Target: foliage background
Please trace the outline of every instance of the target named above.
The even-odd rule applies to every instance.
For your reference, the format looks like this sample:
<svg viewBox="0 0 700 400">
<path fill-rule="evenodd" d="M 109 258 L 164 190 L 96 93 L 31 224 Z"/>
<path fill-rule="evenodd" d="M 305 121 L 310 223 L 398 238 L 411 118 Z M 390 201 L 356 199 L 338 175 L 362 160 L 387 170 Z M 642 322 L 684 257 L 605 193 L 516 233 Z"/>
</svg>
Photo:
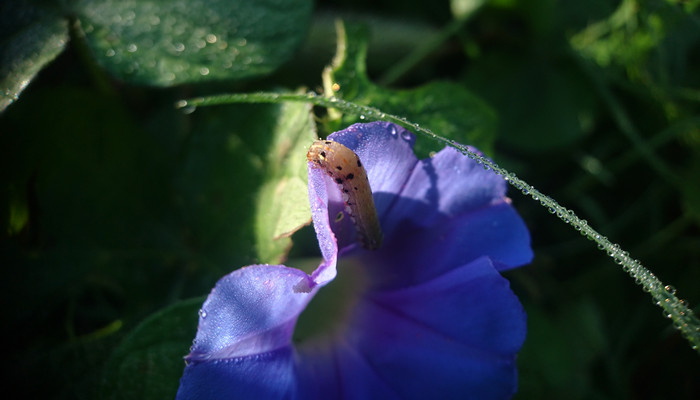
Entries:
<svg viewBox="0 0 700 400">
<path fill-rule="evenodd" d="M 336 80 L 345 80 L 343 97 L 408 117 L 441 134 L 480 147 L 501 164 L 568 207 L 644 263 L 692 305 L 700 304 L 700 21 L 696 1 L 633 0 L 572 2 L 549 0 L 438 1 L 267 1 L 258 9 L 248 1 L 148 1 L 135 3 L 104 0 L 17 1 L 0 5 L 0 80 L 4 90 L 0 120 L 0 265 L 7 275 L 1 283 L 8 349 L 5 378 L 30 398 L 166 398 L 174 395 L 194 331 L 199 303 L 219 277 L 243 265 L 284 259 L 291 240 L 272 241 L 280 232 L 280 213 L 269 213 L 305 199 L 274 203 L 271 188 L 293 188 L 304 175 L 299 163 L 314 132 L 307 106 L 240 104 L 178 111 L 173 105 L 182 98 L 218 93 L 307 88 L 322 90 L 322 71 L 335 55 L 335 18 L 364 23 L 370 37 L 365 61 L 360 34 L 350 37 L 347 62 L 334 71 Z M 631 279 L 587 240 L 514 190 L 510 195 L 531 229 L 536 257 L 532 265 L 507 274 L 528 312 L 529 335 L 520 357 L 520 398 L 617 399 L 700 398 L 700 359 Z M 318 253 L 308 227 L 294 234 L 289 264 L 299 266 Z M 232 47 L 189 53 L 202 40 L 214 45 L 197 24 L 206 20 L 241 50 L 234 58 Z M 322 136 L 358 118 L 347 115 L 340 120 L 316 108 L 318 133 Z M 156 16 L 164 27 L 169 17 L 195 21 L 180 30 L 133 31 Z M 402 58 L 424 48 L 426 54 L 404 74 L 395 74 Z M 167 58 L 179 41 L 186 44 L 181 57 Z M 122 19 L 135 6 L 132 25 Z"/>
</svg>

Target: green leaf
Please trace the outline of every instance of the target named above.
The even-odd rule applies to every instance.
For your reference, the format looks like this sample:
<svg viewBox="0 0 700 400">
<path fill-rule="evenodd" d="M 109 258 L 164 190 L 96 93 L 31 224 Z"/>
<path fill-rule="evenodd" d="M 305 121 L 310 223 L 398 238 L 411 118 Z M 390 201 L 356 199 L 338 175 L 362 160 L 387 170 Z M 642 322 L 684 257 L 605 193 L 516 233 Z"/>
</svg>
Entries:
<svg viewBox="0 0 700 400">
<path fill-rule="evenodd" d="M 595 385 L 581 372 L 589 368 L 601 357 L 610 357 L 606 352 L 608 344 L 600 312 L 596 305 L 587 298 L 568 302 L 566 311 L 553 316 L 545 313 L 537 307 L 527 307 L 529 336 L 518 357 L 520 379 L 519 390 L 515 397 L 519 399 L 538 398 L 560 398 L 583 399 L 594 398 Z M 572 342 L 577 343 L 573 347 Z"/>
<path fill-rule="evenodd" d="M 44 67 L 59 55 L 65 48 L 68 38 L 68 30 L 67 21 L 59 16 L 26 1 L 9 1 L 0 3 L 0 112 L 4 111 L 8 106 L 18 99 L 20 94 Z"/>
<path fill-rule="evenodd" d="M 487 0 L 450 0 L 450 8 L 453 16 L 457 19 L 462 19 L 470 17 L 473 14 L 485 4 Z"/>
<path fill-rule="evenodd" d="M 406 90 L 394 90 L 381 87 L 370 81 L 365 70 L 365 62 L 367 51 L 367 30 L 362 26 L 350 24 L 343 25 L 338 23 L 339 51 L 333 65 L 324 71 L 324 82 L 326 94 L 335 95 L 358 104 L 372 106 L 389 113 L 402 116 L 410 120 L 426 126 L 438 134 L 474 146 L 487 153 L 491 151 L 495 136 L 497 119 L 494 112 L 484 101 L 457 83 L 438 81 L 433 81 L 418 88 Z M 431 151 L 439 150 L 434 143 L 424 143 L 419 141 L 416 146 L 416 152 L 423 157 Z M 342 125 L 363 121 L 363 116 L 343 115 Z"/>
<path fill-rule="evenodd" d="M 278 121 L 270 135 L 272 144 L 266 157 L 267 175 L 258 197 L 258 208 L 256 212 L 256 232 L 258 255 L 263 262 L 272 263 L 280 263 L 291 245 L 290 235 L 311 221 L 307 190 L 307 164 L 305 155 L 311 143 L 317 137 L 311 111 L 311 106 L 303 103 L 283 103 Z"/>
<path fill-rule="evenodd" d="M 291 244 L 288 235 L 309 221 L 309 206 L 306 191 L 306 150 L 316 136 L 309 105 L 288 103 L 284 104 L 250 105 L 244 104 L 224 107 L 202 108 L 190 116 L 192 121 L 192 137 L 187 146 L 185 159 L 182 164 L 183 172 L 178 183 L 178 191 L 182 193 L 181 205 L 192 240 L 197 242 L 198 251 L 206 253 L 214 270 L 221 274 L 246 264 L 280 262 Z"/>
<path fill-rule="evenodd" d="M 183 358 L 186 355 L 196 333 L 198 311 L 205 298 L 194 298 L 174 304 L 149 317 L 133 330 L 114 351 L 104 370 L 102 390 L 102 398 L 114 400 L 121 399 L 173 399 L 177 391 L 178 383 L 185 365 Z"/>
<path fill-rule="evenodd" d="M 497 54 L 490 54 L 480 58 L 471 69 L 466 78 L 467 85 L 481 95 L 499 111 L 499 139 L 505 144 L 520 151 L 535 153 L 570 146 L 582 138 L 585 133 L 589 132 L 597 114 L 594 94 L 588 85 L 586 77 L 578 70 L 572 61 L 563 57 L 553 60 L 546 57 L 524 57 L 508 52 Z"/>
<path fill-rule="evenodd" d="M 187 228 L 187 242 L 194 246 L 199 254 L 206 254 L 206 262 L 215 276 L 219 276 L 241 266 L 259 261 L 256 250 L 255 221 L 255 210 L 257 206 L 257 194 L 261 189 L 266 171 L 264 157 L 270 145 L 270 133 L 276 124 L 280 105 L 237 105 L 227 107 L 203 108 L 188 116 L 186 124 L 191 124 L 188 133 L 190 137 L 183 145 L 184 153 L 179 165 L 180 170 L 175 183 L 180 211 L 184 224 Z"/>
<path fill-rule="evenodd" d="M 312 4 L 311 0 L 274 0 L 258 1 L 236 0 L 83 0 L 78 7 L 78 17 L 87 42 L 98 62 L 118 78 L 132 83 L 164 86 L 207 81 L 234 80 L 265 75 L 271 72 L 290 57 L 304 36 L 310 19 Z"/>
</svg>

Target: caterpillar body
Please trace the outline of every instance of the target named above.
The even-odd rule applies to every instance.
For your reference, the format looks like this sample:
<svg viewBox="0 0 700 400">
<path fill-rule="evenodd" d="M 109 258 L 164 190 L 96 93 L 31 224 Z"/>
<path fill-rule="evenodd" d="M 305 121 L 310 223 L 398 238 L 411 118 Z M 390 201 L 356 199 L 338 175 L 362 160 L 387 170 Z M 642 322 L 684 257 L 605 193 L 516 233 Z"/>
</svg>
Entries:
<svg viewBox="0 0 700 400">
<path fill-rule="evenodd" d="M 372 250 L 379 248 L 382 242 L 383 236 L 367 175 L 366 171 L 356 153 L 340 143 L 329 140 L 317 140 L 311 146 L 307 154 L 307 160 L 313 163 L 314 167 L 324 170 L 338 185 L 342 193 L 342 197 L 345 204 L 345 210 L 357 230 L 359 242 L 367 249 Z"/>
</svg>

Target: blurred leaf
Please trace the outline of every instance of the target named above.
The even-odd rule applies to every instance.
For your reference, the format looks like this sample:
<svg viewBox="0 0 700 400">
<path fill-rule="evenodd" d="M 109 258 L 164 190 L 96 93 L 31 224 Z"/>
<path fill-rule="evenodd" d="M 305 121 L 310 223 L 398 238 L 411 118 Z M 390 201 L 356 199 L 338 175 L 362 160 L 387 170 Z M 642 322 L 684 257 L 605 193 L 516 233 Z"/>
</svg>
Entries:
<svg viewBox="0 0 700 400">
<path fill-rule="evenodd" d="M 406 90 L 394 90 L 383 88 L 372 83 L 366 74 L 365 65 L 367 50 L 367 32 L 364 27 L 352 24 L 341 25 L 339 22 L 338 29 L 340 53 L 336 55 L 335 64 L 324 71 L 325 92 L 359 104 L 372 106 L 386 112 L 404 117 L 427 127 L 439 135 L 472 145 L 487 153 L 491 152 L 496 130 L 496 117 L 492 109 L 477 96 L 456 83 L 439 81 L 433 81 L 418 88 Z M 432 143 L 417 142 L 416 150 L 421 157 L 439 149 Z M 363 117 L 355 115 L 343 115 L 343 125 L 362 121 Z"/>
<path fill-rule="evenodd" d="M 183 358 L 187 353 L 196 332 L 198 310 L 204 301 L 203 297 L 182 301 L 166 308 L 148 318 L 132 331 L 114 351 L 104 369 L 101 392 L 104 399 L 143 399 L 173 399 L 177 391 L 179 379 L 185 366 Z"/>
<path fill-rule="evenodd" d="M 73 246 L 79 243 L 82 249 L 90 245 L 127 247 L 135 243 L 142 244 L 139 227 L 143 227 L 143 218 L 148 215 L 147 206 L 156 200 L 150 197 L 159 176 L 144 149 L 151 147 L 148 138 L 142 134 L 121 104 L 114 99 L 80 88 L 68 86 L 56 86 L 48 90 L 37 91 L 7 113 L 6 121 L 10 134 L 3 136 L 3 147 L 2 168 L 13 185 L 24 193 L 31 180 L 36 185 L 37 207 L 41 217 L 40 242 L 55 245 Z M 38 109 L 43 118 L 35 118 Z"/>
<path fill-rule="evenodd" d="M 274 0 L 258 1 L 236 0 L 81 0 L 78 6 L 78 17 L 87 42 L 98 62 L 118 78 L 132 83 L 164 86 L 207 81 L 234 80 L 265 75 L 271 72 L 290 57 L 304 36 L 310 19 L 312 2 L 308 0 Z"/>
<path fill-rule="evenodd" d="M 697 225 L 700 225 L 700 187 L 696 184 L 686 184 L 681 187 L 682 202 L 684 211 L 694 220 Z M 700 144 L 697 144 L 698 148 L 695 149 L 695 155 L 692 159 L 692 163 L 685 172 L 683 182 L 700 182 L 700 157 L 697 156 L 700 151 Z"/>
<path fill-rule="evenodd" d="M 487 0 L 450 0 L 450 6 L 452 14 L 456 19 L 462 19 L 467 18 L 484 5 Z"/>
<path fill-rule="evenodd" d="M 466 78 L 467 85 L 480 94 L 499 111 L 499 140 L 511 147 L 523 151 L 537 153 L 572 145 L 591 129 L 596 112 L 593 91 L 586 84 L 586 79 L 576 68 L 573 63 L 565 59 L 556 60 L 545 57 L 529 57 L 525 59 L 511 52 L 499 54 L 491 54 L 481 57 L 470 70 Z"/>
<path fill-rule="evenodd" d="M 265 172 L 263 158 L 269 146 L 269 135 L 276 123 L 279 105 L 235 105 L 237 106 L 205 108 L 198 110 L 187 118 L 189 138 L 184 144 L 174 184 L 183 225 L 187 228 L 185 240 L 196 253 L 203 255 L 201 261 L 206 264 L 197 266 L 198 273 L 203 272 L 202 267 L 206 266 L 215 278 L 241 266 L 258 261 L 255 246 L 254 211 Z"/>
<path fill-rule="evenodd" d="M 177 183 L 181 195 L 180 202 L 186 225 L 190 228 L 189 237 L 194 247 L 207 255 L 210 264 L 219 275 L 249 263 L 272 262 L 282 258 L 290 246 L 290 238 L 281 238 L 309 221 L 308 197 L 306 193 L 306 152 L 315 135 L 309 106 L 301 104 L 244 105 L 204 108 L 191 115 L 192 135 L 182 167 L 183 171 Z"/>
<path fill-rule="evenodd" d="M 605 354 L 606 336 L 600 318 L 600 311 L 590 299 L 575 299 L 562 306 L 565 310 L 553 317 L 536 307 L 528 308 L 528 338 L 518 358 L 520 387 L 515 399 L 559 398 L 563 395 L 571 399 L 579 399 L 594 398 L 595 386 L 586 380 L 591 378 L 584 374 L 588 367 Z"/>
<path fill-rule="evenodd" d="M 68 38 L 68 26 L 67 21 L 58 15 L 37 6 L 34 2 L 13 0 L 0 2 L 0 112 L 4 111 L 10 104 L 17 100 L 20 94 L 25 88 L 45 66 L 59 55 L 65 48 Z"/>
<path fill-rule="evenodd" d="M 259 194 L 256 215 L 256 232 L 258 255 L 261 261 L 267 263 L 280 263 L 291 245 L 290 235 L 311 220 L 307 189 L 307 164 L 305 156 L 309 146 L 316 138 L 315 126 L 312 116 L 310 105 L 301 103 L 284 103 L 281 107 L 279 118 L 273 131 L 269 133 L 271 144 L 265 162 L 267 170 L 265 180 Z"/>
<path fill-rule="evenodd" d="M 606 66 L 613 62 L 630 66 L 642 60 L 647 55 L 648 51 L 655 47 L 663 37 L 665 33 L 665 29 L 662 18 L 655 13 L 641 13 L 639 4 L 637 0 L 623 0 L 615 12 L 606 19 L 589 25 L 583 30 L 575 35 L 571 39 L 572 46 L 580 52 L 594 59 L 601 65 Z"/>
</svg>

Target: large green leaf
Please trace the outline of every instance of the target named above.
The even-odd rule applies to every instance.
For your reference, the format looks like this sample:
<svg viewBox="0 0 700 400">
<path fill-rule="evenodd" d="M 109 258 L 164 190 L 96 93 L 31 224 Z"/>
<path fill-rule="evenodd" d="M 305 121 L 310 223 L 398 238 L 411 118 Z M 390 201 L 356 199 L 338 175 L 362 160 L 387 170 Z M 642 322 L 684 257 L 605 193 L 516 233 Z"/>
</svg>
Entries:
<svg viewBox="0 0 700 400">
<path fill-rule="evenodd" d="M 270 104 L 266 105 L 241 105 L 200 109 L 192 115 L 192 137 L 186 149 L 187 154 L 182 165 L 183 173 L 177 183 L 181 196 L 182 211 L 191 236 L 198 249 L 207 254 L 214 269 L 220 274 L 242 266 L 240 256 L 246 253 L 245 262 L 279 262 L 291 244 L 287 236 L 300 226 L 309 222 L 309 208 L 306 188 L 305 153 L 315 135 L 309 106 L 301 104 Z"/>
<path fill-rule="evenodd" d="M 77 8 L 79 20 L 88 44 L 97 60 L 118 78 L 134 83 L 164 86 L 195 82 L 240 79 L 268 74 L 289 58 L 304 36 L 311 14 L 312 4 L 310 0 L 268 0 L 262 1 L 230 0 L 82 0 Z"/>
<path fill-rule="evenodd" d="M 324 74 L 325 92 L 359 104 L 373 106 L 385 112 L 401 116 L 425 126 L 442 136 L 475 146 L 488 153 L 492 147 L 496 130 L 496 116 L 492 109 L 478 97 L 457 83 L 442 81 L 433 81 L 417 88 L 406 90 L 396 90 L 380 87 L 369 80 L 365 70 L 365 62 L 367 51 L 367 31 L 363 26 L 352 24 L 338 24 L 338 52 L 333 66 L 328 68 Z M 419 141 L 416 147 L 417 152 L 424 157 L 429 151 L 437 150 L 432 143 L 423 143 Z M 344 115 L 342 125 L 362 121 L 363 116 Z"/>
<path fill-rule="evenodd" d="M 281 107 L 280 116 L 270 135 L 271 145 L 265 159 L 266 171 L 265 181 L 259 193 L 256 215 L 256 231 L 258 255 L 261 261 L 269 263 L 280 263 L 291 245 L 290 235 L 311 220 L 307 190 L 307 164 L 305 156 L 308 148 L 316 136 L 310 105 L 299 103 L 284 103 Z"/>
<path fill-rule="evenodd" d="M 58 15 L 39 7 L 27 1 L 13 1 L 0 2 L 0 113 L 18 98 L 20 94 L 35 77 L 39 71 L 63 51 L 68 40 L 68 28 L 67 21 Z"/>
<path fill-rule="evenodd" d="M 197 312 L 204 300 L 203 298 L 196 298 L 177 303 L 153 315 L 140 324 L 115 350 L 104 370 L 102 390 L 102 398 L 115 400 L 120 399 L 173 399 L 177 391 L 179 379 L 185 366 L 183 359 L 195 336 L 197 323 Z"/>
</svg>

